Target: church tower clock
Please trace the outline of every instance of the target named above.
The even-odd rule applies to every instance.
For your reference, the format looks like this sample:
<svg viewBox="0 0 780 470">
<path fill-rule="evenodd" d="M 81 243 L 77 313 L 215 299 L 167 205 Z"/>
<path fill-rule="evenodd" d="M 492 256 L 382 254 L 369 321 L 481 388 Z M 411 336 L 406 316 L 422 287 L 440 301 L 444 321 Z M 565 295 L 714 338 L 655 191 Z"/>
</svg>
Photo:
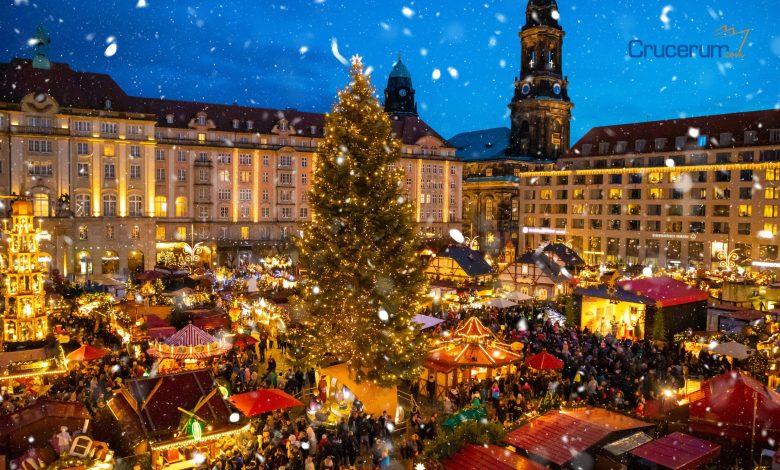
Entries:
<svg viewBox="0 0 780 470">
<path fill-rule="evenodd" d="M 389 76 L 387 86 L 384 92 L 384 108 L 387 113 L 401 115 L 410 115 L 417 116 L 417 106 L 415 100 L 415 91 L 412 85 L 412 81 L 410 73 L 403 63 L 400 54 Z"/>
<path fill-rule="evenodd" d="M 568 78 L 562 75 L 562 44 L 565 33 L 558 22 L 559 14 L 556 0 L 529 0 L 526 9 L 526 22 L 519 34 L 521 45 L 521 77 L 515 81 L 515 92 L 509 107 L 511 111 L 511 130 L 509 147 L 506 153 L 511 156 L 527 156 L 544 160 L 554 160 L 561 156 L 570 146 L 570 124 L 572 104 L 568 95 Z"/>
</svg>

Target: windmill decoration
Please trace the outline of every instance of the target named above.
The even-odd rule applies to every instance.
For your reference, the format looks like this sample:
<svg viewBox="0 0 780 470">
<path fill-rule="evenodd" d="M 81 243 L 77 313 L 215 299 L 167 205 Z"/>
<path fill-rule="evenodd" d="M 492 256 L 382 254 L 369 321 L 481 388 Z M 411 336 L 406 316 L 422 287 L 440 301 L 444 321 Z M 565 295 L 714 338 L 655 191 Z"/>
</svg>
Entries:
<svg viewBox="0 0 780 470">
<path fill-rule="evenodd" d="M 617 287 L 616 283 L 619 276 L 619 272 L 615 271 L 607 283 L 607 293 L 609 296 L 609 304 L 618 304 L 621 302 L 617 298 Z"/>
<path fill-rule="evenodd" d="M 193 440 L 198 441 L 202 439 L 203 435 L 203 426 L 207 422 L 202 418 L 200 418 L 197 414 L 201 407 L 207 403 L 217 392 L 219 388 L 214 388 L 210 393 L 202 397 L 191 411 L 178 407 L 176 408 L 182 412 L 182 423 L 179 429 L 179 434 L 185 433 L 190 435 Z"/>
</svg>

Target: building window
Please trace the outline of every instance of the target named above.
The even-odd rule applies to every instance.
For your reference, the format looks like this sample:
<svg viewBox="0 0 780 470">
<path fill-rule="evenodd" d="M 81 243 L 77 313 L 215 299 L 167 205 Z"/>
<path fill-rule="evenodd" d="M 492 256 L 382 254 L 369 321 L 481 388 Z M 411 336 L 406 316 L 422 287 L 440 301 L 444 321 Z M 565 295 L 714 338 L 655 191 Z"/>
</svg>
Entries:
<svg viewBox="0 0 780 470">
<path fill-rule="evenodd" d="M 187 170 L 182 168 L 178 168 L 180 169 L 177 169 L 177 180 L 180 182 L 185 182 L 187 178 Z"/>
<path fill-rule="evenodd" d="M 134 146 L 130 146 L 129 151 L 130 149 L 130 157 L 133 158 L 140 158 L 141 156 L 141 148 L 142 147 L 133 145 Z"/>
<path fill-rule="evenodd" d="M 129 207 L 129 215 L 132 217 L 139 217 L 143 215 L 143 210 L 142 197 L 139 195 L 132 195 L 128 197 Z"/>
<path fill-rule="evenodd" d="M 208 183 L 210 179 L 210 174 L 209 170 L 201 168 L 198 173 L 198 181 L 201 183 Z"/>
<path fill-rule="evenodd" d="M 129 178 L 132 179 L 140 179 L 141 177 L 141 166 L 139 165 L 130 165 L 130 169 Z"/>
<path fill-rule="evenodd" d="M 185 226 L 179 226 L 177 227 L 176 228 L 175 235 L 175 239 L 178 240 L 186 240 L 187 238 L 187 227 Z"/>
<path fill-rule="evenodd" d="M 247 206 L 242 206 L 240 209 L 240 217 L 243 218 L 249 218 L 250 216 L 250 208 Z"/>
<path fill-rule="evenodd" d="M 43 153 L 47 154 L 52 152 L 52 142 L 48 140 L 28 140 L 28 151 L 32 153 Z"/>
<path fill-rule="evenodd" d="M 91 207 L 91 196 L 88 194 L 77 194 L 75 197 L 75 202 L 76 216 L 85 217 L 90 216 L 92 212 Z"/>
<path fill-rule="evenodd" d="M 107 224 L 105 228 L 105 238 L 108 240 L 113 240 L 114 238 L 114 226 L 110 224 Z"/>
<path fill-rule="evenodd" d="M 141 239 L 140 238 L 140 226 L 134 224 L 131 228 L 129 238 L 135 240 Z"/>
<path fill-rule="evenodd" d="M 229 218 L 230 208 L 225 206 L 221 206 L 223 207 L 220 207 L 220 217 L 223 218 Z"/>
<path fill-rule="evenodd" d="M 155 229 L 155 240 L 158 241 L 164 241 L 166 238 L 166 231 L 164 226 L 158 225 L 157 225 Z"/>
<path fill-rule="evenodd" d="M 281 173 L 279 176 L 279 180 L 280 184 L 284 184 L 287 185 L 292 184 L 292 174 L 288 173 Z"/>
<path fill-rule="evenodd" d="M 206 115 L 204 114 L 199 114 L 197 117 L 197 121 L 198 125 L 202 125 L 200 126 L 206 125 Z"/>
<path fill-rule="evenodd" d="M 268 207 L 263 207 L 261 210 L 261 216 L 263 219 L 267 219 L 270 218 L 270 208 Z"/>
<path fill-rule="evenodd" d="M 239 189 L 239 200 L 242 201 L 251 201 L 252 197 L 252 191 L 251 189 L 247 189 L 241 188 L 243 189 Z"/>
<path fill-rule="evenodd" d="M 292 208 L 288 207 L 282 207 L 280 213 L 280 217 L 286 219 L 292 218 Z"/>
<path fill-rule="evenodd" d="M 89 177 L 90 175 L 90 170 L 89 172 L 90 165 L 87 163 L 78 163 L 77 166 L 77 176 L 82 177 Z"/>
<path fill-rule="evenodd" d="M 269 156 L 267 155 L 263 155 L 262 160 L 263 166 L 268 166 L 269 164 Z"/>
<path fill-rule="evenodd" d="M 231 181 L 231 174 L 229 170 L 220 170 L 218 173 L 218 180 L 221 182 L 226 183 L 230 183 Z"/>
<path fill-rule="evenodd" d="M 492 221 L 494 218 L 494 202 L 492 198 L 488 198 L 485 202 L 485 220 Z"/>
<path fill-rule="evenodd" d="M 241 170 L 239 176 L 239 181 L 242 183 L 249 183 L 251 180 L 251 176 L 252 172 L 251 171 Z"/>
<path fill-rule="evenodd" d="M 209 216 L 209 211 L 207 206 L 199 206 L 198 210 L 198 214 L 199 218 L 204 219 L 208 218 Z"/>
<path fill-rule="evenodd" d="M 292 160 L 293 160 L 292 156 L 288 155 L 281 155 L 280 158 L 279 162 L 280 166 L 285 166 L 287 167 L 292 166 Z"/>
<path fill-rule="evenodd" d="M 75 121 L 72 126 L 74 131 L 81 133 L 86 132 L 90 132 L 92 131 L 92 127 L 91 122 L 87 121 Z"/>
<path fill-rule="evenodd" d="M 77 154 L 80 155 L 87 155 L 90 153 L 89 150 L 89 145 L 90 144 L 81 142 L 76 144 Z"/>
<path fill-rule="evenodd" d="M 249 227 L 247 226 L 241 226 L 240 231 L 241 239 L 244 240 L 249 240 Z"/>
<path fill-rule="evenodd" d="M 117 212 L 117 200 L 116 195 L 108 194 L 103 196 L 103 216 L 116 216 Z"/>
<path fill-rule="evenodd" d="M 78 227 L 79 240 L 88 240 L 88 230 L 87 226 L 83 225 L 82 225 Z"/>
<path fill-rule="evenodd" d="M 231 200 L 231 191 L 232 190 L 223 188 L 218 190 L 218 199 L 221 200 L 227 201 Z"/>
<path fill-rule="evenodd" d="M 186 217 L 188 212 L 188 207 L 187 198 L 180 196 L 175 199 L 175 217 Z"/>
<path fill-rule="evenodd" d="M 34 216 L 39 217 L 47 217 L 50 215 L 49 210 L 49 196 L 46 194 L 38 193 L 33 195 L 33 212 Z"/>
<path fill-rule="evenodd" d="M 308 183 L 308 174 L 306 173 L 302 173 L 301 176 L 301 181 L 302 185 L 307 185 Z"/>
<path fill-rule="evenodd" d="M 267 202 L 269 199 L 269 194 L 268 190 L 264 189 L 263 191 L 262 189 L 262 200 L 263 202 Z"/>
<path fill-rule="evenodd" d="M 100 132 L 103 134 L 117 134 L 118 132 L 118 124 L 114 123 L 103 122 L 102 124 L 101 122 L 101 128 Z"/>
<path fill-rule="evenodd" d="M 156 161 L 165 161 L 165 150 L 160 149 L 156 149 L 155 152 L 155 157 Z"/>
<path fill-rule="evenodd" d="M 166 170 L 163 168 L 156 168 L 155 171 L 155 179 L 157 183 L 164 183 L 166 180 Z"/>
<path fill-rule="evenodd" d="M 231 155 L 226 153 L 221 153 L 217 155 L 217 163 L 220 164 L 230 164 L 232 160 Z"/>
<path fill-rule="evenodd" d="M 110 180 L 112 179 L 116 179 L 115 170 L 115 164 L 113 163 L 107 163 L 105 164 L 104 165 L 104 179 Z"/>
<path fill-rule="evenodd" d="M 239 157 L 239 164 L 242 165 L 251 165 L 252 163 L 252 155 L 248 154 L 240 154 Z"/>
<path fill-rule="evenodd" d="M 305 207 L 301 207 L 299 210 L 299 214 L 302 219 L 308 218 L 308 208 Z"/>
<path fill-rule="evenodd" d="M 167 217 L 167 200 L 166 196 L 155 196 L 154 202 L 155 206 L 155 215 L 159 217 Z"/>
</svg>

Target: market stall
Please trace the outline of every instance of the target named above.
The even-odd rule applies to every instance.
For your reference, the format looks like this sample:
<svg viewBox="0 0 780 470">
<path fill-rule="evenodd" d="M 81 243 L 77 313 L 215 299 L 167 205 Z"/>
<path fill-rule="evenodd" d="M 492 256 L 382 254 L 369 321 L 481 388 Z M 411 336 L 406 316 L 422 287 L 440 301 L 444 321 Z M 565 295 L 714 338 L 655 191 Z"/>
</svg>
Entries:
<svg viewBox="0 0 780 470">
<path fill-rule="evenodd" d="M 474 379 L 480 380 L 505 375 L 515 371 L 515 365 L 521 361 L 522 356 L 520 352 L 513 350 L 511 346 L 502 342 L 476 317 L 470 317 L 461 323 L 449 338 L 440 338 L 439 346 L 429 352 L 424 362 L 424 369 L 420 377 L 420 390 L 427 394 L 426 384 L 432 377 L 436 384 L 435 397 L 443 399 L 448 390 L 467 380 Z"/>
</svg>

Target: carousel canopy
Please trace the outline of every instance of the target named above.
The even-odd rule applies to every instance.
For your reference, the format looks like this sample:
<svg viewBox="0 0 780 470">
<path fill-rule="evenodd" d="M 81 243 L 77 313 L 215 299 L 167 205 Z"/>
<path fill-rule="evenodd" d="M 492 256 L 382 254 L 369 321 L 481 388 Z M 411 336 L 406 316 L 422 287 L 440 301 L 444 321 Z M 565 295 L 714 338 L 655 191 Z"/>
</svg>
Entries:
<svg viewBox="0 0 780 470">
<path fill-rule="evenodd" d="M 429 352 L 426 358 L 427 365 L 432 368 L 446 371 L 454 368 L 477 367 L 495 368 L 518 362 L 522 359 L 522 355 L 518 352 L 513 351 L 510 345 L 500 342 L 488 328 L 484 326 L 478 318 L 470 317 L 458 326 L 453 335 L 453 339 L 441 346 Z"/>
<path fill-rule="evenodd" d="M 230 349 L 230 345 L 218 340 L 204 331 L 192 324 L 188 324 L 186 327 L 169 337 L 162 343 L 155 343 L 147 352 L 151 357 L 168 358 L 179 360 L 194 359 L 203 359 L 214 356 L 223 354 Z"/>
<path fill-rule="evenodd" d="M 166 340 L 165 343 L 172 346 L 193 346 L 206 345 L 217 342 L 217 339 L 192 324 L 189 324 Z"/>
</svg>

